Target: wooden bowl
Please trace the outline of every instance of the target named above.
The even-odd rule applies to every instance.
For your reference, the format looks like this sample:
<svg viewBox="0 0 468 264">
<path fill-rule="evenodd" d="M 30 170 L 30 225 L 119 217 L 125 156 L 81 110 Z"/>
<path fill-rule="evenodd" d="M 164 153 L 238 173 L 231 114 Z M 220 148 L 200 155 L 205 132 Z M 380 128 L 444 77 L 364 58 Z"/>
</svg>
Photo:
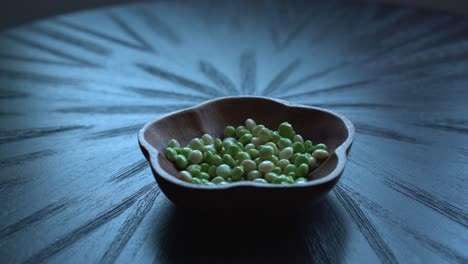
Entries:
<svg viewBox="0 0 468 264">
<path fill-rule="evenodd" d="M 347 155 L 351 148 L 354 135 L 354 125 L 346 118 L 331 111 L 319 108 L 289 103 L 281 100 L 262 97 L 245 96 L 225 97 L 211 100 L 194 107 L 174 112 L 146 124 L 139 132 L 139 144 L 144 155 L 149 162 L 156 180 L 163 193 L 178 206 L 195 208 L 200 207 L 219 207 L 223 208 L 244 207 L 249 208 L 253 207 L 301 205 L 305 203 L 313 203 L 324 197 L 335 185 L 344 171 Z M 169 139 L 175 138 L 184 146 L 188 144 L 191 139 L 202 136 L 205 132 L 218 137 L 223 137 L 223 129 L 228 125 L 238 126 L 244 124 L 247 118 L 252 118 L 259 124 L 263 124 L 267 127 L 276 130 L 280 123 L 286 121 L 291 123 L 297 133 L 303 136 L 304 140 L 309 139 L 316 143 L 324 143 L 329 147 L 330 157 L 308 175 L 309 181 L 303 184 L 278 185 L 257 183 L 246 181 L 214 186 L 198 185 L 185 182 L 177 178 L 179 170 L 169 161 L 165 157 L 163 153 Z"/>
</svg>

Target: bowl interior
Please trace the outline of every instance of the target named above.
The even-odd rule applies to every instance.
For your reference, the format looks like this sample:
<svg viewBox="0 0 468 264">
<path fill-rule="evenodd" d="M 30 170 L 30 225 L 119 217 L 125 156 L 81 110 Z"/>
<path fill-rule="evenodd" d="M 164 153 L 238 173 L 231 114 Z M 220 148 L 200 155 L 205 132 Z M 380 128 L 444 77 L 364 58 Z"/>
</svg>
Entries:
<svg viewBox="0 0 468 264">
<path fill-rule="evenodd" d="M 252 118 L 259 124 L 263 124 L 268 128 L 276 130 L 281 122 L 290 122 L 297 133 L 303 136 L 304 140 L 310 139 L 314 144 L 323 143 L 329 147 L 330 154 L 334 154 L 335 150 L 348 139 L 348 129 L 342 119 L 330 112 L 320 109 L 304 106 L 286 105 L 277 101 L 255 97 L 234 97 L 209 102 L 199 107 L 181 111 L 152 122 L 145 130 L 143 136 L 146 141 L 158 151 L 157 161 L 160 167 L 169 174 L 174 176 L 178 175 L 179 170 L 164 157 L 163 153 L 169 139 L 175 138 L 185 147 L 194 137 L 201 137 L 205 132 L 217 137 L 223 137 L 223 130 L 227 125 L 242 126 L 247 118 Z M 317 169 L 308 175 L 308 179 L 316 179 L 326 176 L 335 168 L 338 161 L 336 154 L 331 156 Z"/>
</svg>

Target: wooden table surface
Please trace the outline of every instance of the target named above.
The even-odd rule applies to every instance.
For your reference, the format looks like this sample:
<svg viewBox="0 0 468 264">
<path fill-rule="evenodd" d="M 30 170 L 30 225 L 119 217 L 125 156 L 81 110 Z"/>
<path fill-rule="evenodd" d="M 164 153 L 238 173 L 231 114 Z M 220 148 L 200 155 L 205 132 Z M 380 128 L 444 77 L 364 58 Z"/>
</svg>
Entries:
<svg viewBox="0 0 468 264">
<path fill-rule="evenodd" d="M 447 14 L 372 4 L 364 5 L 331 1 L 280 2 L 244 1 L 162 1 L 154 3 L 136 3 L 82 11 L 4 30 L 0 36 L 0 263 L 303 263 L 468 263 L 468 19 Z M 356 126 L 357 133 L 346 169 L 340 182 L 322 203 L 299 214 L 287 216 L 248 215 L 244 216 L 189 214 L 178 209 L 161 193 L 138 146 L 136 134 L 143 124 L 164 113 L 194 105 L 215 97 L 241 94 L 262 95 L 334 110 L 348 117 Z"/>
</svg>

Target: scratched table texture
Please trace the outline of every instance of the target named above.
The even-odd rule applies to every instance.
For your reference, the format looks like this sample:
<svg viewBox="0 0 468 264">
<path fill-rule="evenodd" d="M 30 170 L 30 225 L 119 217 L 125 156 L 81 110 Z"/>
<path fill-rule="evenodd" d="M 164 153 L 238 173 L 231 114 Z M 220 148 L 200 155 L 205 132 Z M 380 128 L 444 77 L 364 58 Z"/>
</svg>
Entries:
<svg viewBox="0 0 468 264">
<path fill-rule="evenodd" d="M 468 18 L 442 13 L 383 5 L 328 1 L 306 3 L 271 1 L 164 1 L 125 4 L 67 14 L 4 30 L 0 34 L 0 263 L 7 263 L 412 263 L 468 263 Z M 268 215 L 193 214 L 177 209 L 160 191 L 138 146 L 136 134 L 143 124 L 165 113 L 195 105 L 216 97 L 242 94 L 267 96 L 334 110 L 348 117 L 355 124 L 357 133 L 345 172 L 336 188 L 319 204 L 294 215 L 273 217 Z"/>
</svg>

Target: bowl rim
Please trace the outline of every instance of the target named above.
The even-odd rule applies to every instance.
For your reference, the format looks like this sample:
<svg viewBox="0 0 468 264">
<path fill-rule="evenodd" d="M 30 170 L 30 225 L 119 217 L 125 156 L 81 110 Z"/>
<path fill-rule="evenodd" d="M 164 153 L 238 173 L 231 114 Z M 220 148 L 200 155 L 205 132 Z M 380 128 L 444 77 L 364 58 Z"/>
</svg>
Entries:
<svg viewBox="0 0 468 264">
<path fill-rule="evenodd" d="M 239 96 L 230 96 L 220 97 L 205 101 L 197 105 L 190 107 L 178 110 L 162 115 L 155 119 L 146 123 L 138 132 L 138 138 L 139 144 L 147 153 L 148 157 L 145 156 L 151 167 L 159 176 L 172 183 L 187 188 L 208 190 L 231 189 L 246 187 L 279 189 L 290 188 L 301 188 L 321 185 L 331 181 L 340 176 L 344 169 L 347 159 L 347 152 L 353 141 L 355 132 L 355 128 L 351 121 L 342 115 L 328 109 L 289 102 L 281 99 L 259 96 L 252 96 L 243 95 Z M 336 148 L 334 153 L 337 157 L 337 166 L 326 176 L 299 184 L 292 184 L 288 185 L 282 184 L 267 184 L 250 181 L 243 181 L 220 185 L 199 185 L 185 182 L 177 178 L 178 177 L 167 172 L 159 165 L 158 158 L 159 151 L 144 139 L 145 131 L 152 125 L 161 120 L 170 118 L 173 115 L 197 109 L 211 105 L 221 101 L 236 99 L 244 99 L 255 99 L 266 100 L 278 103 L 288 108 L 303 108 L 315 110 L 327 113 L 336 116 L 344 123 L 348 133 L 348 136 L 342 144 Z M 154 175 L 156 181 L 158 176 Z"/>
</svg>

